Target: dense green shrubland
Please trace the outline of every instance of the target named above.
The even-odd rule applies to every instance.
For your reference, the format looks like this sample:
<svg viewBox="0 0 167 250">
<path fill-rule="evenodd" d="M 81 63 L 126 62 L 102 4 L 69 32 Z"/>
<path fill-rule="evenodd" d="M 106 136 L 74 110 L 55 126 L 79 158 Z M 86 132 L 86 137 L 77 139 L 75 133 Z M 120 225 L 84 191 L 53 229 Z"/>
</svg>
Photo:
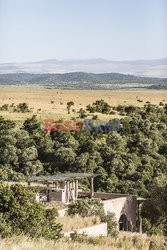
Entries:
<svg viewBox="0 0 167 250">
<path fill-rule="evenodd" d="M 127 114 L 121 120 L 122 128 L 119 132 L 113 131 L 108 132 L 88 131 L 73 131 L 69 132 L 57 131 L 48 132 L 44 131 L 43 125 L 39 123 L 35 116 L 26 120 L 21 128 L 17 128 L 14 122 L 0 118 L 0 176 L 1 180 L 21 180 L 28 176 L 44 174 L 54 174 L 67 171 L 76 172 L 93 172 L 99 174 L 95 181 L 95 190 L 111 192 L 132 193 L 151 199 L 149 204 L 153 204 L 147 209 L 155 209 L 154 211 L 157 215 L 149 213 L 143 215 L 150 219 L 145 224 L 146 230 L 150 230 L 153 224 L 162 231 L 166 232 L 165 225 L 166 222 L 165 217 L 167 213 L 166 190 L 167 186 L 166 182 L 167 170 L 167 105 L 159 106 L 148 104 L 142 108 L 130 106 L 126 106 L 116 107 L 115 110 Z M 88 189 L 88 184 L 85 180 L 83 187 Z"/>
</svg>

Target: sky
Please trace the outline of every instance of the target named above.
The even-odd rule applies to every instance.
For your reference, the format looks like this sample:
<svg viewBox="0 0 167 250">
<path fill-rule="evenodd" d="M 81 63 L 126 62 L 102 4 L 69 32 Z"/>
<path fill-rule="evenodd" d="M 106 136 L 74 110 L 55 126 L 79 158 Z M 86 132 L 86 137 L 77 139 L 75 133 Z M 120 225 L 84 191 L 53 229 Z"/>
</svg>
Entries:
<svg viewBox="0 0 167 250">
<path fill-rule="evenodd" d="M 0 0 L 0 63 L 15 62 L 28 62 L 49 59 L 71 59 L 102 58 L 112 60 L 158 59 L 167 57 L 167 14 L 167 0 Z"/>
</svg>

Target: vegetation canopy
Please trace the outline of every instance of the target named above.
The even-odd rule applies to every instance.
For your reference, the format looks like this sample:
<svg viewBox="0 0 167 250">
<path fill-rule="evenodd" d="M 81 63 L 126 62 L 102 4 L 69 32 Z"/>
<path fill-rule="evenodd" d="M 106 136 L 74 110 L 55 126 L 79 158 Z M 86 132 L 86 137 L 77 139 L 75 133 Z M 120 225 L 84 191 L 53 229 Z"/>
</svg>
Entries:
<svg viewBox="0 0 167 250">
<path fill-rule="evenodd" d="M 17 184 L 11 186 L 7 186 L 0 182 L 0 236 L 3 238 L 22 234 L 26 235 L 30 237 L 42 237 L 48 239 L 57 239 L 61 237 L 62 228 L 60 224 L 56 224 L 55 221 L 57 214 L 57 210 L 53 209 L 46 209 L 40 204 L 35 202 L 35 198 L 33 193 L 27 188 Z"/>
<path fill-rule="evenodd" d="M 107 192 L 126 193 L 135 194 L 148 199 L 148 203 L 146 211 L 144 214 L 145 231 L 166 233 L 166 219 L 167 215 L 166 202 L 166 183 L 165 179 L 167 175 L 167 104 L 154 105 L 148 103 L 141 107 L 135 107 L 131 105 L 126 106 L 120 105 L 111 109 L 117 112 L 121 115 L 121 131 L 98 131 L 94 130 L 90 131 L 45 131 L 43 124 L 40 123 L 35 116 L 26 119 L 21 127 L 16 126 L 14 122 L 0 117 L 0 179 L 4 181 L 14 181 L 23 180 L 29 177 L 41 175 L 54 175 L 58 173 L 73 172 L 86 173 L 88 172 L 98 174 L 95 180 L 95 191 Z M 89 191 L 89 182 L 83 181 L 81 185 L 82 190 Z M 95 103 L 103 107 L 109 107 L 101 101 Z M 108 114 L 110 120 L 114 122 L 114 119 Z M 153 230 L 153 225 L 159 230 Z"/>
</svg>

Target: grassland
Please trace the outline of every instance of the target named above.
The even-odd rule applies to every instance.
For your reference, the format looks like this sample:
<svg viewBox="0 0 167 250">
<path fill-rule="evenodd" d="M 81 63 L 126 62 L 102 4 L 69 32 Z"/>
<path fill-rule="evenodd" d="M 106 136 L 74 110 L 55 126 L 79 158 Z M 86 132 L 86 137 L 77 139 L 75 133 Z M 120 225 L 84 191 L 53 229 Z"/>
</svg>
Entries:
<svg viewBox="0 0 167 250">
<path fill-rule="evenodd" d="M 0 111 L 0 115 L 3 115 L 3 117 L 20 122 L 33 115 L 36 114 L 40 120 L 48 119 L 56 119 L 56 120 L 60 118 L 69 119 L 72 117 L 78 117 L 77 111 L 81 108 L 85 109 L 87 105 L 92 103 L 97 100 L 103 99 L 107 102 L 112 106 L 123 105 L 128 105 L 143 106 L 148 100 L 153 104 L 159 104 L 159 102 L 167 102 L 167 91 L 163 90 L 125 90 L 119 90 L 115 91 L 109 90 L 108 91 L 104 90 L 64 90 L 46 89 L 42 87 L 36 86 L 29 86 L 25 87 L 19 86 L 0 86 L 0 107 L 4 104 L 16 104 L 26 102 L 29 106 L 31 108 L 31 112 L 27 113 L 20 113 L 5 111 Z M 102 120 L 107 120 L 112 117 L 120 117 L 117 114 L 110 116 L 103 114 L 98 114 L 98 118 Z M 67 110 L 66 105 L 70 101 L 74 101 L 74 106 L 71 108 L 76 110 L 68 114 Z"/>
<path fill-rule="evenodd" d="M 78 229 L 95 225 L 100 224 L 100 218 L 95 216 L 88 217 L 84 217 L 84 218 L 78 215 L 76 215 L 72 217 L 68 216 L 60 217 L 56 218 L 56 222 L 62 224 L 63 226 L 63 232 L 68 232 L 73 231 Z"/>
<path fill-rule="evenodd" d="M 109 237 L 88 238 L 87 243 L 83 242 L 75 242 L 65 239 L 61 240 L 57 242 L 44 240 L 44 239 L 33 240 L 23 236 L 13 238 L 1 240 L 0 250 L 47 250 L 45 249 L 54 250 L 88 250 L 86 249 L 93 250 L 166 250 L 166 245 L 164 237 L 152 236 L 154 237 L 144 237 L 140 236 L 128 237 L 117 238 Z"/>
</svg>

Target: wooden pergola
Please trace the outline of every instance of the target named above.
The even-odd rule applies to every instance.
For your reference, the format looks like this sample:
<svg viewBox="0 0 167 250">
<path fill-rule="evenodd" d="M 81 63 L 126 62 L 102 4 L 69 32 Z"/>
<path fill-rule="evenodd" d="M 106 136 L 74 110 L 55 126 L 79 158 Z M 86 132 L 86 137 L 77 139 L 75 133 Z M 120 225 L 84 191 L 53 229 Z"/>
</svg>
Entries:
<svg viewBox="0 0 167 250">
<path fill-rule="evenodd" d="M 90 181 L 90 197 L 93 198 L 94 196 L 94 179 L 97 175 L 98 174 L 86 173 L 62 173 L 64 174 L 59 174 L 51 176 L 35 176 L 28 179 L 27 182 L 30 187 L 31 183 L 39 183 L 47 186 L 47 201 L 49 201 L 49 193 L 51 186 L 57 189 L 59 184 L 60 185 L 63 186 L 65 192 L 66 198 L 66 202 L 68 203 L 70 199 L 70 193 L 71 187 L 74 191 L 75 199 L 76 201 L 78 197 L 78 184 L 79 180 L 86 178 L 88 178 Z"/>
</svg>

